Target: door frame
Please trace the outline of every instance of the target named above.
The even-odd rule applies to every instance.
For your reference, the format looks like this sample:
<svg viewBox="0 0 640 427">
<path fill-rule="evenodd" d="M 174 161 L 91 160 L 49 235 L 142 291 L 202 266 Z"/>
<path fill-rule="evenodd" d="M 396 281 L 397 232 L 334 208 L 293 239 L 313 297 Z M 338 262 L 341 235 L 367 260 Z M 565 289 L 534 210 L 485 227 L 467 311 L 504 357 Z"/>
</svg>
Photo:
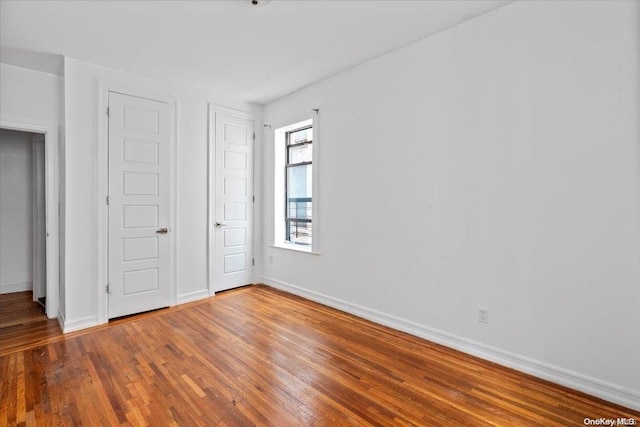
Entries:
<svg viewBox="0 0 640 427">
<path fill-rule="evenodd" d="M 216 151 L 216 140 L 215 117 L 217 113 L 229 115 L 243 119 L 254 121 L 254 132 L 256 132 L 256 120 L 252 113 L 235 109 L 212 103 L 208 103 L 208 137 L 207 141 L 208 147 L 207 183 L 207 286 L 210 297 L 215 294 L 214 286 L 215 276 L 215 242 L 216 236 L 214 224 L 215 222 L 215 197 Z M 253 221 L 251 225 L 252 229 L 252 241 L 251 243 L 254 259 L 256 255 L 255 250 L 255 203 L 252 203 L 251 209 L 253 210 Z M 252 139 L 253 149 L 252 167 L 253 183 L 254 192 L 251 196 L 255 196 L 255 155 L 256 151 L 255 140 Z M 252 264 L 251 268 L 253 278 L 254 273 Z"/>
<path fill-rule="evenodd" d="M 108 301 L 106 289 L 108 282 L 108 237 L 109 233 L 108 220 L 108 209 L 106 201 L 108 194 L 109 169 L 108 164 L 108 108 L 109 92 L 116 92 L 121 94 L 150 100 L 169 104 L 169 150 L 170 162 L 169 181 L 170 185 L 169 210 L 169 227 L 171 231 L 169 238 L 169 284 L 171 296 L 170 306 L 175 305 L 177 300 L 177 275 L 176 262 L 177 253 L 176 249 L 177 235 L 177 207 L 176 203 L 177 173 L 177 161 L 176 148 L 178 115 L 177 102 L 176 98 L 170 95 L 117 84 L 100 81 L 98 85 L 98 125 L 97 176 L 98 188 L 96 201 L 98 214 L 98 270 L 97 285 L 98 309 L 97 324 L 103 324 L 108 322 Z"/>
<path fill-rule="evenodd" d="M 60 264 L 60 248 L 59 231 L 60 227 L 59 216 L 59 196 L 60 192 L 59 181 L 59 160 L 58 125 L 43 123 L 35 119 L 11 117 L 0 113 L 0 128 L 21 131 L 45 134 L 45 182 L 46 228 L 47 232 L 46 245 L 46 290 L 47 296 L 45 312 L 48 318 L 62 318 L 59 314 Z"/>
<path fill-rule="evenodd" d="M 33 136 L 31 144 L 32 160 L 32 214 L 33 246 L 32 250 L 33 262 L 32 268 L 33 276 L 32 285 L 34 302 L 39 302 L 39 292 L 42 291 L 42 284 L 40 279 L 41 273 L 41 258 L 38 257 L 41 253 L 43 244 L 40 227 L 40 223 L 43 210 L 45 219 L 44 240 L 45 255 L 44 264 L 45 269 L 44 288 L 44 295 L 46 296 L 46 228 L 46 171 L 45 164 L 46 149 L 45 145 L 46 141 L 45 135 L 38 133 Z M 45 188 L 40 189 L 38 184 L 43 178 L 45 181 Z M 42 144 L 44 155 L 38 150 L 39 144 Z M 38 191 L 42 191 L 44 197 L 41 197 Z M 42 170 L 42 177 L 39 176 Z"/>
</svg>

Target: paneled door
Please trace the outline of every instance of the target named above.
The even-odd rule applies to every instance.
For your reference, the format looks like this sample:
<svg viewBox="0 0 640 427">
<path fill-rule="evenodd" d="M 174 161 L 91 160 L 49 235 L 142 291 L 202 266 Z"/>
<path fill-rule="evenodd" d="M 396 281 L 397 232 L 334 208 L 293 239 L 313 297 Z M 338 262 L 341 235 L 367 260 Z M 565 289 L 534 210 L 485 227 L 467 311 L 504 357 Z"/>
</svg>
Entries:
<svg viewBox="0 0 640 427">
<path fill-rule="evenodd" d="M 169 306 L 172 302 L 170 270 L 170 247 L 171 243 L 169 226 L 170 214 L 170 106 L 165 103 L 109 91 L 108 150 L 109 168 L 108 193 L 108 317 L 112 318 Z"/>
<path fill-rule="evenodd" d="M 217 112 L 215 116 L 215 172 L 214 245 L 215 258 L 214 291 L 221 291 L 252 283 L 253 253 L 252 249 L 253 201 L 253 144 L 254 126 L 253 121 Z"/>
</svg>

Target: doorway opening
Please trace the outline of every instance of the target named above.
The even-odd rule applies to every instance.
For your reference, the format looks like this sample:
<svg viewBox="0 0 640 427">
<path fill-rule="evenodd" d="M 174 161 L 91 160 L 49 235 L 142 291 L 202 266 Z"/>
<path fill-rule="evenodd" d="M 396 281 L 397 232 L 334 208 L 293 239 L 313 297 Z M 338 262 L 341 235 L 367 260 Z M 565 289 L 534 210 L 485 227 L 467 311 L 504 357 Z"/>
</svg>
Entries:
<svg viewBox="0 0 640 427">
<path fill-rule="evenodd" d="M 41 305 L 43 314 L 46 305 L 46 215 L 44 153 L 44 134 L 14 130 L 0 129 L 0 286 L 0 293 L 31 292 L 33 301 Z"/>
<path fill-rule="evenodd" d="M 54 318 L 58 316 L 59 292 L 58 202 L 57 167 L 57 130 L 50 127 L 17 123 L 0 120 L 0 295 L 24 293 L 33 301 L 32 313 L 40 311 L 43 317 Z"/>
</svg>

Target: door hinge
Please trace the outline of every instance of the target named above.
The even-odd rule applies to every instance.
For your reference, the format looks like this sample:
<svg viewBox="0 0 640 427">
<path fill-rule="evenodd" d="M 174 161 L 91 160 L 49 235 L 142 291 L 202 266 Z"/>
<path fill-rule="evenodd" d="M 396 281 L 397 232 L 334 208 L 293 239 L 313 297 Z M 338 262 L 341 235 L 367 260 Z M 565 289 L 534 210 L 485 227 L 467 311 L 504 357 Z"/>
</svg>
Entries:
<svg viewBox="0 0 640 427">
<path fill-rule="evenodd" d="M 110 197 L 108 196 L 106 196 L 106 204 L 109 205 L 110 201 Z"/>
<path fill-rule="evenodd" d="M 110 109 L 108 106 L 106 109 L 106 114 L 108 118 L 110 114 Z"/>
<path fill-rule="evenodd" d="M 252 266 L 256 265 L 255 264 L 255 260 L 256 259 L 252 258 Z"/>
<path fill-rule="evenodd" d="M 106 287 L 106 293 L 109 294 L 110 294 L 110 284 L 107 284 Z"/>
<path fill-rule="evenodd" d="M 256 138 L 256 134 L 254 131 L 253 133 L 253 138 L 254 142 Z"/>
<path fill-rule="evenodd" d="M 254 204 L 255 202 L 255 196 L 252 196 L 252 200 Z"/>
</svg>

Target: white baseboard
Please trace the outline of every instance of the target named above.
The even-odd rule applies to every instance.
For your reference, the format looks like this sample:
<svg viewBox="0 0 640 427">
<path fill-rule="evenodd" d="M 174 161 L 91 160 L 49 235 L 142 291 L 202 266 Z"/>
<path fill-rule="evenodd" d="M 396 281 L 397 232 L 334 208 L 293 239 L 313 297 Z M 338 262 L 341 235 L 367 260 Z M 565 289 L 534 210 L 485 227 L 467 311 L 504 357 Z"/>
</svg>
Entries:
<svg viewBox="0 0 640 427">
<path fill-rule="evenodd" d="M 97 316 L 90 316 L 83 318 L 67 321 L 60 311 L 58 314 L 58 321 L 60 325 L 62 330 L 64 334 L 71 332 L 77 331 L 83 329 L 93 327 L 99 325 Z"/>
<path fill-rule="evenodd" d="M 64 334 L 65 333 L 74 332 L 83 329 L 98 326 L 99 324 L 97 316 L 89 316 L 84 318 L 68 321 L 61 312 L 58 312 L 58 322 Z M 176 304 L 182 304 L 210 297 L 208 289 L 194 292 L 178 296 L 177 299 Z"/>
<path fill-rule="evenodd" d="M 26 282 L 24 283 L 6 284 L 0 285 L 0 294 L 4 294 L 16 292 L 31 291 L 33 290 L 33 282 Z"/>
<path fill-rule="evenodd" d="M 206 298 L 210 296 L 208 288 L 203 290 L 197 291 L 180 295 L 177 298 L 176 304 L 177 305 L 195 301 Z"/>
<path fill-rule="evenodd" d="M 640 391 L 629 389 L 575 372 L 490 346 L 394 316 L 390 315 L 339 299 L 312 291 L 268 277 L 262 277 L 262 283 L 375 322 L 460 351 L 541 378 L 600 398 L 636 410 L 640 410 Z"/>
</svg>

